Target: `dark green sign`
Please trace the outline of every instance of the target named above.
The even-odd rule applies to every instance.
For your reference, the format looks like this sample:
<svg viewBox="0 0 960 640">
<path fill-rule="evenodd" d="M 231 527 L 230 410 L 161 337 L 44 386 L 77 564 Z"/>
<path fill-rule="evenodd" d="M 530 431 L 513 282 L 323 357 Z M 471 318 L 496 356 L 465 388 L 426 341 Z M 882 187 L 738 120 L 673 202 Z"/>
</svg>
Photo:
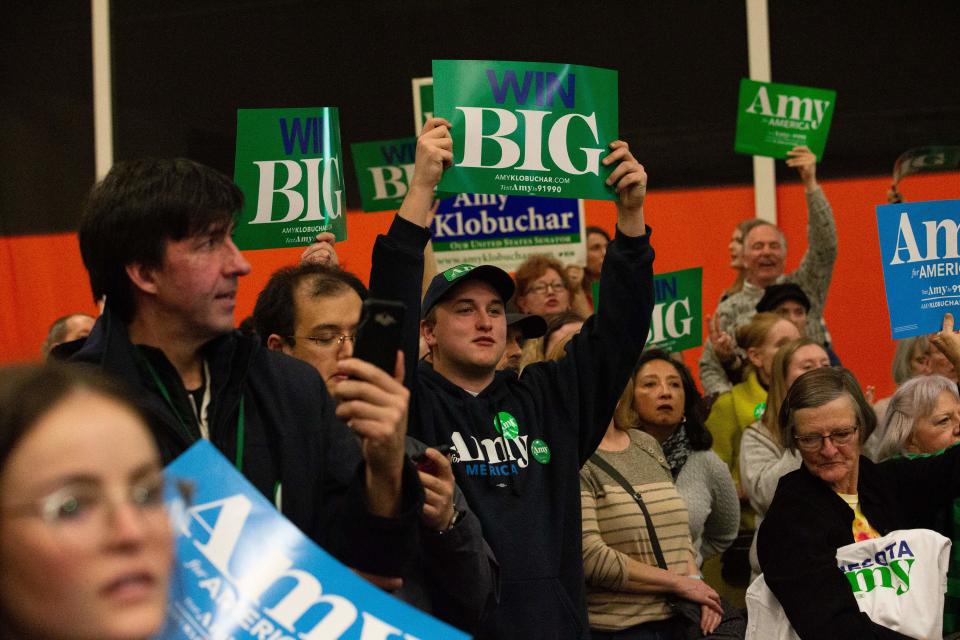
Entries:
<svg viewBox="0 0 960 640">
<path fill-rule="evenodd" d="M 320 232 L 333 231 L 338 241 L 346 240 L 342 161 L 338 111 L 335 107 L 295 109 L 239 109 L 237 116 L 237 140 L 235 170 L 235 180 L 244 193 L 244 206 L 235 233 L 235 241 L 240 249 L 262 249 L 309 245 Z"/>
<path fill-rule="evenodd" d="M 370 212 L 399 209 L 408 189 L 413 174 L 417 139 L 412 137 L 385 141 L 351 144 L 351 152 L 359 186 L 363 211 Z"/>
<path fill-rule="evenodd" d="M 647 341 L 648 346 L 661 348 L 673 352 L 677 352 L 702 345 L 702 268 L 698 267 L 658 275 L 654 276 L 655 304 Z"/>
<path fill-rule="evenodd" d="M 599 163 L 609 150 L 608 144 L 618 138 L 618 75 L 615 71 L 584 66 L 542 63 L 443 60 L 433 62 L 435 114 L 451 121 L 454 144 L 454 165 L 445 172 L 439 187 L 443 192 L 616 200 L 615 191 L 603 183 L 613 169 Z"/>
<path fill-rule="evenodd" d="M 702 267 L 697 267 L 654 276 L 655 304 L 646 343 L 646 347 L 655 347 L 674 352 L 696 347 L 702 345 Z M 594 310 L 598 310 L 600 300 L 599 281 L 594 281 L 591 286 Z"/>
<path fill-rule="evenodd" d="M 830 90 L 741 79 L 740 87 L 735 144 L 735 152 L 784 159 L 788 151 L 796 146 L 807 145 L 821 161 L 835 106 L 836 92 Z"/>
</svg>

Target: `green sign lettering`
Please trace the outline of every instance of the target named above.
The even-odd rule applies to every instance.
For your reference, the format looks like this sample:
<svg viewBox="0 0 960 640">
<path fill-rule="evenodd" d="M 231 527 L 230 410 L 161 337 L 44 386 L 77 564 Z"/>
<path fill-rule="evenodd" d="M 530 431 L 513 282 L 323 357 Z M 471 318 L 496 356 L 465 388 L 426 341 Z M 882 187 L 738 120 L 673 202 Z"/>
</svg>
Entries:
<svg viewBox="0 0 960 640">
<path fill-rule="evenodd" d="M 735 152 L 744 154 L 786 158 L 786 152 L 796 146 L 807 145 L 818 158 L 822 158 L 835 106 L 836 91 L 776 83 L 765 83 L 742 78 L 740 86 L 735 143 Z"/>
<path fill-rule="evenodd" d="M 454 164 L 445 173 L 438 189 L 446 192 L 581 198 L 613 200 L 618 196 L 604 182 L 613 169 L 600 164 L 609 144 L 618 137 L 617 106 L 618 76 L 615 71 L 584 66 L 542 63 L 442 60 L 433 62 L 434 94 L 436 115 L 444 117 L 453 124 Z"/>
</svg>

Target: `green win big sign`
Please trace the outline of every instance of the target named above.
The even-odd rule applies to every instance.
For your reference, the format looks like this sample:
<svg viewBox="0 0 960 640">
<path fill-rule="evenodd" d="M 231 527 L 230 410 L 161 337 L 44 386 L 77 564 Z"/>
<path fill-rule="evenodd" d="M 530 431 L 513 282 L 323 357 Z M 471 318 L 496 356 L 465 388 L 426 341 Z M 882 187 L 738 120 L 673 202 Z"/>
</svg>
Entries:
<svg viewBox="0 0 960 640">
<path fill-rule="evenodd" d="M 700 346 L 702 342 L 702 266 L 682 270 L 654 275 L 655 303 L 646 342 L 648 347 L 654 347 L 675 353 Z M 599 282 L 593 282 L 592 295 L 595 310 L 599 309 Z"/>
<path fill-rule="evenodd" d="M 235 180 L 244 195 L 244 205 L 234 235 L 237 246 L 241 249 L 262 249 L 309 245 L 320 232 L 333 232 L 339 242 L 346 239 L 343 176 L 338 110 L 330 107 L 295 109 L 238 109 Z"/>
<path fill-rule="evenodd" d="M 433 66 L 435 115 L 447 118 L 451 123 L 454 142 L 454 163 L 445 173 L 439 187 L 442 192 L 615 200 L 615 191 L 603 183 L 613 170 L 600 164 L 609 149 L 608 144 L 618 138 L 618 73 L 611 70 L 564 64 L 510 62 L 435 60 Z"/>
<path fill-rule="evenodd" d="M 413 137 L 375 142 L 355 143 L 350 145 L 361 197 L 363 211 L 370 212 L 399 209 L 408 190 L 413 173 L 417 140 Z"/>
</svg>

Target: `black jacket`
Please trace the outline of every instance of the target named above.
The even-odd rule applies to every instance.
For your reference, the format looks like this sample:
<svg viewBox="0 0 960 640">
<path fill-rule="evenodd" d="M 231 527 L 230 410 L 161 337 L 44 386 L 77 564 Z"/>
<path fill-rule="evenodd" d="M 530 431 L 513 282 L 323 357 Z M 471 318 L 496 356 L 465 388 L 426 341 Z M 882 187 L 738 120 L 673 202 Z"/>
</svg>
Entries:
<svg viewBox="0 0 960 640">
<path fill-rule="evenodd" d="M 497 599 L 499 568 L 492 552 L 483 537 L 481 525 L 456 484 L 454 490 L 454 509 L 462 514 L 456 524 L 447 531 L 440 533 L 428 529 L 421 524 L 419 558 L 410 564 L 402 575 L 403 586 L 395 596 L 465 631 L 474 632 L 482 617 L 494 607 Z M 407 452 L 412 458 L 420 454 L 428 447 L 416 439 L 407 437 Z"/>
<path fill-rule="evenodd" d="M 210 369 L 211 400 L 208 415 L 211 442 L 242 471 L 245 477 L 273 503 L 278 483 L 281 487 L 282 513 L 302 531 L 346 565 L 376 574 L 397 576 L 416 551 L 419 507 L 422 501 L 422 489 L 414 467 L 408 463 L 404 469 L 401 514 L 396 520 L 374 516 L 366 512 L 364 465 L 357 437 L 334 415 L 334 404 L 317 372 L 307 364 L 264 348 L 255 337 L 233 332 L 208 342 L 202 350 Z M 107 310 L 98 320 L 88 339 L 70 359 L 95 364 L 144 392 L 139 396 L 165 465 L 200 438 L 200 432 L 179 375 L 160 350 L 131 344 L 126 327 Z M 170 394 L 170 404 L 165 400 L 150 367 Z M 240 432 L 242 403 L 242 456 L 238 459 L 238 436 Z"/>
<path fill-rule="evenodd" d="M 588 638 L 581 545 L 579 470 L 598 445 L 645 341 L 653 306 L 652 263 L 654 255 L 647 236 L 631 238 L 618 235 L 609 247 L 603 268 L 599 313 L 587 321 L 580 334 L 570 342 L 564 360 L 530 365 L 519 379 L 513 372 L 497 372 L 493 382 L 475 398 L 443 377 L 422 362 L 412 380 L 411 434 L 432 445 L 444 443 L 456 446 L 457 456 L 454 466 L 457 482 L 482 524 L 485 537 L 500 563 L 502 583 L 499 607 L 483 622 L 478 638 Z M 405 352 L 408 364 L 416 358 L 418 313 L 422 271 L 422 251 L 430 233 L 398 217 L 387 235 L 379 237 L 374 248 L 371 295 L 403 299 L 414 318 L 405 327 Z"/>
<path fill-rule="evenodd" d="M 860 611 L 847 579 L 837 566 L 836 549 L 854 542 L 852 531 L 853 511 L 828 485 L 802 467 L 780 479 L 773 501 L 758 532 L 758 558 L 767 584 L 779 601 L 798 635 L 805 639 L 898 639 L 908 637 L 876 624 Z M 861 511 L 872 526 L 882 535 L 900 529 L 931 528 L 938 511 L 960 494 L 960 447 L 953 447 L 941 455 L 907 459 L 894 459 L 877 465 L 862 455 L 859 459 L 858 493 Z"/>
</svg>

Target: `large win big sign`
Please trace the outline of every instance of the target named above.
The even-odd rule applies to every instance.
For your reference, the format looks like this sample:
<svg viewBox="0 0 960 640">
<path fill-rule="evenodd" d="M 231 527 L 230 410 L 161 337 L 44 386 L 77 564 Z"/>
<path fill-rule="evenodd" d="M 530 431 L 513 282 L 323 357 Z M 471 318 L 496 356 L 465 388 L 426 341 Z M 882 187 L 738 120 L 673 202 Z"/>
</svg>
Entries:
<svg viewBox="0 0 960 640">
<path fill-rule="evenodd" d="M 444 60 L 433 62 L 435 114 L 451 120 L 454 143 L 454 165 L 445 174 L 438 188 L 444 192 L 599 199 L 616 199 L 615 191 L 603 183 L 611 170 L 600 163 L 610 143 L 618 137 L 617 107 L 618 77 L 615 71 L 584 66 L 540 63 Z"/>
<path fill-rule="evenodd" d="M 237 225 L 235 240 L 240 249 L 260 249 L 307 245 L 312 242 L 317 233 L 332 231 L 339 242 L 346 239 L 343 194 L 343 176 L 338 111 L 335 107 L 301 109 L 238 109 L 235 178 L 244 195 L 244 207 Z"/>
</svg>

